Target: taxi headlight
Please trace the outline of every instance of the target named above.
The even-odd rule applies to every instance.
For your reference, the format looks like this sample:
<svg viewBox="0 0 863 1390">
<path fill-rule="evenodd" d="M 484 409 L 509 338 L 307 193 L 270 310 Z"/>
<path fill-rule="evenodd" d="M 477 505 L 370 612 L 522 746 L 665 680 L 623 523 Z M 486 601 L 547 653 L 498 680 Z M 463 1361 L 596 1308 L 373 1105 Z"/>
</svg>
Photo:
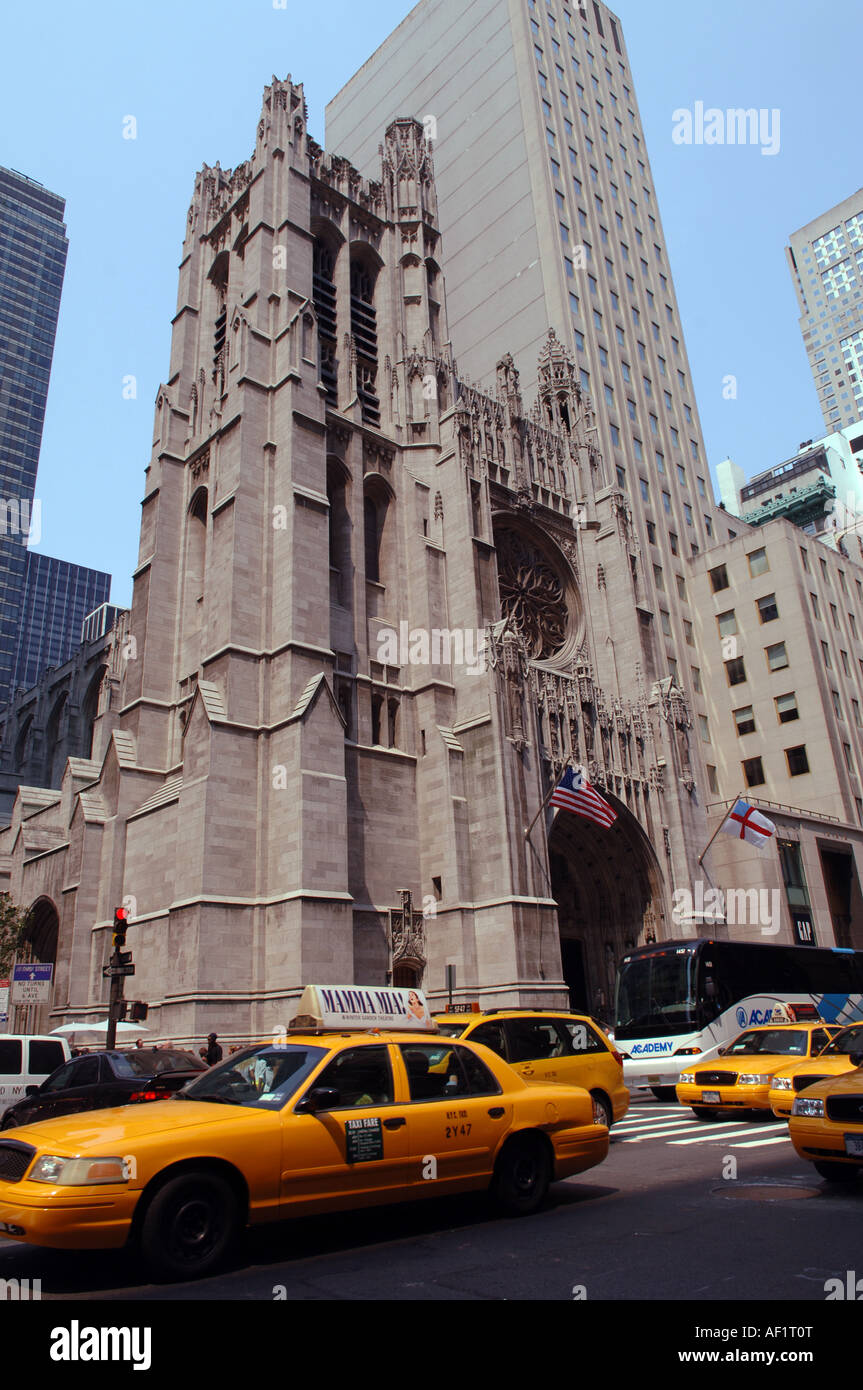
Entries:
<svg viewBox="0 0 863 1390">
<path fill-rule="evenodd" d="M 774 1089 L 781 1090 L 793 1090 L 793 1085 L 792 1078 L 788 1077 L 775 1077 L 773 1083 Z"/>
<path fill-rule="evenodd" d="M 680 1082 L 692 1082 L 695 1078 L 695 1071 L 682 1071 L 679 1078 Z"/>
<path fill-rule="evenodd" d="M 59 1186 L 71 1186 L 127 1183 L 130 1175 L 123 1158 L 116 1156 L 77 1158 L 43 1155 L 38 1159 L 29 1175 L 29 1180 Z"/>
<path fill-rule="evenodd" d="M 762 1085 L 769 1084 L 771 1077 L 767 1074 L 739 1074 L 738 1079 L 738 1085 Z"/>
<path fill-rule="evenodd" d="M 793 1102 L 792 1109 L 792 1115 L 824 1118 L 824 1101 L 820 1098 L 809 1098 L 799 1097 Z"/>
</svg>

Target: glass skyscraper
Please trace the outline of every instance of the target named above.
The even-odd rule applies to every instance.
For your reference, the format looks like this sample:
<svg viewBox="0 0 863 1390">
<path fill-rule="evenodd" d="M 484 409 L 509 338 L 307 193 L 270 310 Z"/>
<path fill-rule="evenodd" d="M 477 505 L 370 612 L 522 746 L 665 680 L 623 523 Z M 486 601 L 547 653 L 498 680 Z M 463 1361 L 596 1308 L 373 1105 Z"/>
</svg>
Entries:
<svg viewBox="0 0 863 1390">
<path fill-rule="evenodd" d="M 19 633 L 11 691 L 32 688 L 45 668 L 62 665 L 82 639 L 82 627 L 85 617 L 109 599 L 111 575 L 38 553 L 28 551 L 19 621 Z"/>
<path fill-rule="evenodd" d="M 0 704 L 5 703 L 11 693 L 20 629 L 21 606 L 28 566 L 27 543 L 68 243 L 64 221 L 65 200 L 20 173 L 0 167 Z"/>
<path fill-rule="evenodd" d="M 826 429 L 834 433 L 863 419 L 863 188 L 792 234 L 786 253 L 800 308 L 799 322 Z"/>
</svg>

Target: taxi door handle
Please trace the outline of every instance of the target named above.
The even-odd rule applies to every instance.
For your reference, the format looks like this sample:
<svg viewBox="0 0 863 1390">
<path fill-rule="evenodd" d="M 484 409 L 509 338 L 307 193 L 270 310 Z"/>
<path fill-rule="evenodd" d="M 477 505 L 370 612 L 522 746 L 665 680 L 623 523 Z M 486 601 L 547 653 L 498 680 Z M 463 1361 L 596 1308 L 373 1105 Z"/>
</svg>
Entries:
<svg viewBox="0 0 863 1390">
<path fill-rule="evenodd" d="M 489 1108 L 488 1113 L 491 1118 L 501 1118 L 505 1113 L 504 1107 L 497 1106 Z"/>
<path fill-rule="evenodd" d="M 383 1122 L 384 1127 L 391 1129 L 396 1129 L 406 1124 L 406 1119 L 403 1117 L 386 1118 Z"/>
</svg>

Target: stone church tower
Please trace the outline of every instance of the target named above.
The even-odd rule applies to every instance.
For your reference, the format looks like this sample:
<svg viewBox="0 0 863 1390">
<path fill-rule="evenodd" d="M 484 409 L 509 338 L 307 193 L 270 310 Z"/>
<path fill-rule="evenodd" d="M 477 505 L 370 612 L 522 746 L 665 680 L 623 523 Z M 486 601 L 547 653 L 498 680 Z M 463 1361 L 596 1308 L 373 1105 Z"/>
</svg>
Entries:
<svg viewBox="0 0 863 1390">
<path fill-rule="evenodd" d="M 112 911 L 128 900 L 137 977 L 127 995 L 149 1001 L 152 1035 L 187 1041 L 214 1029 L 238 1040 L 283 1024 L 305 982 L 416 982 L 441 999 L 447 962 L 456 964 L 458 995 L 491 1006 L 518 1002 L 606 1007 L 616 961 L 628 945 L 671 934 L 670 892 L 691 882 L 705 835 L 702 768 L 683 694 L 664 673 L 628 503 L 596 450 L 593 408 L 552 331 L 539 361 L 539 399 L 528 409 L 503 343 L 494 395 L 458 381 L 448 339 L 432 162 L 419 123 L 398 119 L 385 132 L 379 181 L 368 182 L 308 137 L 302 86 L 274 79 L 266 89 L 253 157 L 232 172 L 206 167 L 198 174 L 186 229 L 168 379 L 157 393 L 153 451 L 146 477 L 139 559 L 121 673 L 105 684 L 91 760 L 70 760 L 60 793 L 20 794 L 1 846 L 14 899 L 36 907 L 34 952 L 57 962 L 52 1019 L 105 1014 Z M 619 814 L 610 831 L 541 804 L 569 761 L 582 764 Z"/>
</svg>

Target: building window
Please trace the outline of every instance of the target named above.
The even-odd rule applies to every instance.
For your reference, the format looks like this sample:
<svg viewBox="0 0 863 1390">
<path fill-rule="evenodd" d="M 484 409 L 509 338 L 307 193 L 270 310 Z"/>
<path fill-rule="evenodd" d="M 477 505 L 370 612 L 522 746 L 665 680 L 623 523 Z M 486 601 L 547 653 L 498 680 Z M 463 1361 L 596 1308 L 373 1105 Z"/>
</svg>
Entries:
<svg viewBox="0 0 863 1390">
<path fill-rule="evenodd" d="M 794 776 L 802 775 L 810 772 L 805 744 L 784 750 L 787 762 L 789 775 Z M 849 745 L 843 745 L 846 749 Z"/>
<path fill-rule="evenodd" d="M 768 667 L 771 672 L 786 668 L 789 664 L 785 647 L 785 643 L 781 642 L 767 647 L 765 649 Z"/>
<path fill-rule="evenodd" d="M 753 709 L 752 705 L 734 709 L 733 713 L 738 736 L 742 736 L 754 732 L 756 728 Z"/>
<path fill-rule="evenodd" d="M 729 587 L 729 581 L 727 575 L 726 566 L 722 564 L 710 570 L 709 575 L 713 593 L 719 592 Z"/>
<path fill-rule="evenodd" d="M 844 720 L 841 702 L 838 691 L 831 688 L 832 701 L 835 713 L 840 720 Z"/>
<path fill-rule="evenodd" d="M 673 532 L 669 532 L 669 541 L 672 554 L 676 556 L 679 554 L 678 535 Z"/>
<path fill-rule="evenodd" d="M 761 548 L 748 554 L 747 558 L 749 563 L 750 576 L 753 578 L 757 577 L 769 570 L 769 565 L 765 548 Z"/>
<path fill-rule="evenodd" d="M 724 663 L 725 667 L 727 682 L 729 686 L 734 686 L 746 682 L 746 677 L 744 661 L 742 657 L 737 657 Z"/>
<path fill-rule="evenodd" d="M 794 691 L 774 698 L 777 714 L 778 722 L 782 723 L 793 722 L 799 718 L 799 712 Z"/>
<path fill-rule="evenodd" d="M 748 788 L 765 784 L 765 778 L 763 772 L 762 761 L 761 756 L 745 760 L 741 764 L 743 772 L 745 783 Z"/>
<path fill-rule="evenodd" d="M 700 668 L 695 667 L 691 667 L 691 669 L 693 688 L 696 693 L 702 693 L 702 685 Z"/>
<path fill-rule="evenodd" d="M 757 600 L 757 607 L 761 623 L 763 624 L 768 623 L 777 619 L 779 615 L 774 593 Z"/>
<path fill-rule="evenodd" d="M 650 544 L 655 545 L 656 543 L 656 529 L 655 525 L 652 521 L 648 520 L 646 524 L 648 540 Z"/>
<path fill-rule="evenodd" d="M 810 573 L 810 570 L 808 558 L 808 553 L 804 547 L 800 547 L 800 552 L 803 564 L 804 570 L 807 574 Z"/>
<path fill-rule="evenodd" d="M 700 736 L 703 742 L 710 743 L 711 741 L 708 718 L 704 714 L 699 714 L 698 717 Z"/>
<path fill-rule="evenodd" d="M 695 647 L 694 633 L 692 623 L 688 620 L 684 619 L 683 624 L 685 641 L 688 645 Z"/>
<path fill-rule="evenodd" d="M 671 637 L 672 633 L 669 614 L 666 610 L 660 610 L 661 624 L 661 629 L 664 635 Z"/>
<path fill-rule="evenodd" d="M 657 565 L 653 565 L 654 575 L 654 580 L 657 588 L 664 591 L 664 580 L 662 567 Z"/>
<path fill-rule="evenodd" d="M 820 609 L 818 596 L 810 591 L 810 598 L 813 611 L 815 618 L 820 621 Z"/>
<path fill-rule="evenodd" d="M 828 669 L 832 669 L 832 663 L 831 661 L 829 647 L 827 643 L 822 641 L 821 644 L 823 657 L 825 665 Z"/>
<path fill-rule="evenodd" d="M 708 764 L 706 767 L 710 792 L 715 795 L 718 795 L 719 791 L 716 769 L 716 767 Z"/>
</svg>

